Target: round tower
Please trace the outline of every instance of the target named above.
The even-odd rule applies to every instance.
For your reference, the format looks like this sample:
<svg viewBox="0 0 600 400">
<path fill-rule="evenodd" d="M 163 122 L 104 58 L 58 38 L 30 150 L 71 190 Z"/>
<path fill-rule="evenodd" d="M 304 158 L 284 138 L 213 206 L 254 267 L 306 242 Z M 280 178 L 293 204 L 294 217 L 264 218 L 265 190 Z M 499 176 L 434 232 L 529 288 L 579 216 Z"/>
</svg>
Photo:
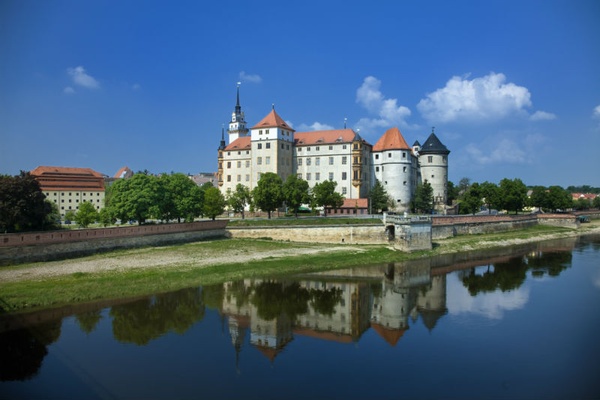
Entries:
<svg viewBox="0 0 600 400">
<path fill-rule="evenodd" d="M 421 178 L 422 184 L 426 181 L 432 186 L 434 199 L 434 209 L 439 212 L 444 213 L 447 200 L 448 180 L 448 156 L 450 152 L 435 134 L 432 127 L 432 132 L 422 146 L 419 152 L 419 159 Z"/>
</svg>

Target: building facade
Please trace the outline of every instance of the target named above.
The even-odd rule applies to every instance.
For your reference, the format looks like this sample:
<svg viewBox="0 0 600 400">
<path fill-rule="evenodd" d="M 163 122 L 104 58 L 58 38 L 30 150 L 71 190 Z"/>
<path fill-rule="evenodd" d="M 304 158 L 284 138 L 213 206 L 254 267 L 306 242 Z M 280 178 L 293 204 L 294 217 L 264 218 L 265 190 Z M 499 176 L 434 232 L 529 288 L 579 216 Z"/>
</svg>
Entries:
<svg viewBox="0 0 600 400">
<path fill-rule="evenodd" d="M 94 170 L 87 168 L 58 167 L 46 166 L 40 166 L 29 172 L 36 178 L 39 183 L 42 191 L 47 199 L 51 201 L 57 205 L 61 216 L 63 218 L 68 211 L 77 212 L 81 203 L 86 202 L 92 203 L 97 211 L 104 207 L 105 190 L 104 183 L 104 176 Z"/>
<path fill-rule="evenodd" d="M 423 147 L 417 142 L 410 147 L 397 127 L 389 128 L 373 146 L 352 129 L 344 129 L 296 132 L 273 108 L 259 123 L 249 129 L 240 105 L 239 87 L 238 85 L 236 103 L 227 132 L 229 141 L 225 142 L 225 128 L 221 133 L 221 141 L 218 150 L 218 167 L 217 178 L 219 187 L 224 195 L 241 183 L 252 191 L 263 173 L 270 172 L 278 174 L 284 182 L 291 173 L 308 182 L 311 188 L 322 181 L 331 180 L 337 183 L 336 190 L 348 200 L 365 199 L 376 181 L 380 181 L 394 202 L 395 210 L 401 212 L 408 210 L 418 184 L 426 180 L 432 185 L 436 210 L 443 212 L 447 197 L 448 156 L 450 152 L 432 132 Z"/>
</svg>

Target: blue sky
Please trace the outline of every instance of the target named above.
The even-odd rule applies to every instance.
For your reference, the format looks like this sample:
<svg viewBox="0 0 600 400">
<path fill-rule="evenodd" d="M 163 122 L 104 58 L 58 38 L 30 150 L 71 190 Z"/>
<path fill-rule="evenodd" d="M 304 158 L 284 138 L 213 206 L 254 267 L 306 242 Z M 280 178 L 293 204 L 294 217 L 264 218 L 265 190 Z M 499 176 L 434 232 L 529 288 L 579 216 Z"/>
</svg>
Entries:
<svg viewBox="0 0 600 400">
<path fill-rule="evenodd" d="M 88 167 L 111 176 L 125 164 L 135 171 L 198 173 L 217 171 L 216 156 L 223 124 L 228 124 L 235 104 L 236 82 L 241 81 L 241 104 L 250 127 L 260 121 L 275 103 L 276 111 L 298 131 L 344 127 L 344 120 L 372 144 L 390 127 L 398 126 L 409 144 L 425 140 L 434 126 L 437 135 L 451 151 L 449 178 L 456 183 L 465 176 L 477 182 L 519 178 L 529 185 L 600 185 L 600 1 L 585 1 L 301 1 L 156 2 L 152 1 L 53 1 L 3 0 L 0 4 L 0 173 L 13 174 L 42 165 Z"/>
</svg>

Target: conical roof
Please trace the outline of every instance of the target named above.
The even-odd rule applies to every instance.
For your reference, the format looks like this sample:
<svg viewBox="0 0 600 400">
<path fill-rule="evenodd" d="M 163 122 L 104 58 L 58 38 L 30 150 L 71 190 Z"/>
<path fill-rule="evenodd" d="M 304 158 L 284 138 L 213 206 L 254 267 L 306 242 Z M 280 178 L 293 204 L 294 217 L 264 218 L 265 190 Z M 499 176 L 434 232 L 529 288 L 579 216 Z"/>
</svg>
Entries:
<svg viewBox="0 0 600 400">
<path fill-rule="evenodd" d="M 262 119 L 259 123 L 255 125 L 252 129 L 267 128 L 277 127 L 285 129 L 294 131 L 276 112 L 274 107 L 269 114 Z"/>
<path fill-rule="evenodd" d="M 446 147 L 433 132 L 432 132 L 425 142 L 421 147 L 420 154 L 449 154 L 450 152 Z"/>
<path fill-rule="evenodd" d="M 397 127 L 394 127 L 387 130 L 376 143 L 373 147 L 373 151 L 396 150 L 410 150 L 411 148 L 407 143 L 401 133 Z"/>
</svg>

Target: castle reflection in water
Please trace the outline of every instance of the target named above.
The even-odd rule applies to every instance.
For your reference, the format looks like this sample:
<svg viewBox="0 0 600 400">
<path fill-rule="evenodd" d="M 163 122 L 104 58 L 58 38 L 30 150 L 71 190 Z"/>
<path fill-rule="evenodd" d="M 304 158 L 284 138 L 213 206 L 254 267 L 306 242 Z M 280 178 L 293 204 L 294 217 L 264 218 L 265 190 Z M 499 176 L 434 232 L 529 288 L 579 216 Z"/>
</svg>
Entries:
<svg viewBox="0 0 600 400">
<path fill-rule="evenodd" d="M 420 317 L 428 329 L 433 329 L 439 318 L 446 314 L 446 274 L 432 276 L 429 262 L 398 267 L 393 264 L 381 267 L 327 272 L 298 277 L 293 280 L 272 280 L 250 279 L 224 284 L 224 291 L 222 313 L 226 316 L 233 346 L 239 352 L 245 341 L 245 334 L 250 333 L 250 343 L 272 361 L 295 336 L 304 336 L 343 343 L 355 343 L 370 327 L 391 346 L 395 346 L 409 327 L 409 318 L 415 321 Z"/>
</svg>

